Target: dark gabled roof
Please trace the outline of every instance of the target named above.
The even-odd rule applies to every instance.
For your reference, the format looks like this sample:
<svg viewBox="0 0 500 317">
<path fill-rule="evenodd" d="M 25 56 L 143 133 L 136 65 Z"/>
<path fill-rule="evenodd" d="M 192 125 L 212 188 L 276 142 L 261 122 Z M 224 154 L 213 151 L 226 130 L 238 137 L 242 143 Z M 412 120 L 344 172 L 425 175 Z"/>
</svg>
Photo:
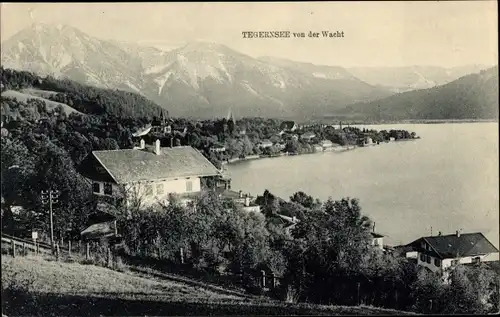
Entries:
<svg viewBox="0 0 500 317">
<path fill-rule="evenodd" d="M 91 152 L 94 157 L 106 170 L 115 183 L 125 183 L 163 179 L 182 177 L 195 177 L 214 176 L 219 174 L 218 169 L 197 150 L 189 146 L 180 146 L 171 148 L 161 148 L 161 155 L 157 155 L 148 149 L 125 149 L 119 150 L 97 151 Z"/>
<path fill-rule="evenodd" d="M 381 238 L 385 236 L 378 233 L 372 232 L 369 233 L 371 234 L 373 238 Z"/>
<path fill-rule="evenodd" d="M 115 181 L 112 177 L 101 164 L 93 154 L 89 154 L 80 164 L 77 168 L 77 170 L 80 174 L 89 179 L 95 181 L 106 182 L 111 183 L 115 183 Z"/>
<path fill-rule="evenodd" d="M 414 246 L 417 251 L 422 251 L 420 244 L 423 241 L 427 242 L 432 248 L 436 256 L 442 259 L 469 256 L 473 256 L 498 252 L 500 251 L 494 246 L 491 243 L 482 233 L 478 232 L 476 233 L 466 233 L 459 236 L 455 234 L 423 237 L 409 244 L 410 245 Z"/>
</svg>

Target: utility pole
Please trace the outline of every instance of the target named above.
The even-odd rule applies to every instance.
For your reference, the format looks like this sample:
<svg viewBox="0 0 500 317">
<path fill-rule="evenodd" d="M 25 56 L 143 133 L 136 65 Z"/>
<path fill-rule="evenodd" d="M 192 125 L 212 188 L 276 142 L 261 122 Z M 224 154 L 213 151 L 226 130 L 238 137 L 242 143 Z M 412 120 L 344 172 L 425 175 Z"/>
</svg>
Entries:
<svg viewBox="0 0 500 317">
<path fill-rule="evenodd" d="M 53 204 L 57 204 L 58 203 L 59 191 L 50 189 L 51 190 L 42 190 L 41 192 L 41 196 L 42 204 L 46 206 L 48 202 L 49 208 L 50 222 L 51 248 L 53 254 L 54 252 L 54 235 L 53 214 Z"/>
</svg>

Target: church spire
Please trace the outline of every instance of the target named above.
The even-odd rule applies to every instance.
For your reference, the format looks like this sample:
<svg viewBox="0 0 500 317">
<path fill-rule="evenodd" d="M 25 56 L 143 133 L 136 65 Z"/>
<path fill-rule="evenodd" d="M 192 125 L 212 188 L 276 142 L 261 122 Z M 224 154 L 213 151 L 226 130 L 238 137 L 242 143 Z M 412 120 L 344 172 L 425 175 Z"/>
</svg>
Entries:
<svg viewBox="0 0 500 317">
<path fill-rule="evenodd" d="M 233 114 L 231 110 L 232 109 L 229 109 L 228 114 L 226 119 L 228 120 L 226 121 L 233 121 L 233 123 L 235 122 Z"/>
</svg>

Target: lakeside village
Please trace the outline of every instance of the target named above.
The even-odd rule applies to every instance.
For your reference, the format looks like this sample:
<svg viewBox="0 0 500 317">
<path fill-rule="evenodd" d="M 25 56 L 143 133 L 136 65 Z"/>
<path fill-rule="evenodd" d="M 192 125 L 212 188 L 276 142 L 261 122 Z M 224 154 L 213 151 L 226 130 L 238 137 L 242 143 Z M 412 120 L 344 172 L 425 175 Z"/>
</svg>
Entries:
<svg viewBox="0 0 500 317">
<path fill-rule="evenodd" d="M 236 137 L 228 140 L 219 137 L 203 150 L 195 148 L 191 139 L 185 146 L 180 143 L 188 135 L 188 129 L 162 113 L 149 124 L 133 132 L 134 144 L 132 148 L 105 150 L 93 150 L 82 159 L 72 180 L 82 175 L 95 204 L 86 206 L 67 206 L 76 210 L 94 208 L 94 212 L 88 217 L 82 212 L 67 218 L 56 205 L 65 193 L 54 191 L 42 193 L 42 209 L 54 208 L 54 221 L 58 225 L 51 237 L 46 233 L 54 230 L 32 228 L 38 240 L 57 242 L 57 249 L 69 241 L 94 241 L 122 248 L 121 252 L 137 258 L 189 262 L 194 267 L 216 267 L 218 272 L 241 271 L 246 268 L 269 271 L 295 287 L 298 300 L 308 299 L 318 303 L 359 304 L 361 296 L 367 304 L 410 310 L 404 303 L 404 296 L 423 303 L 417 311 L 436 311 L 437 303 L 429 309 L 426 291 L 415 295 L 408 286 L 412 281 L 402 281 L 409 272 L 387 283 L 390 274 L 398 274 L 386 267 L 385 276 L 366 278 L 366 273 L 356 276 L 346 272 L 362 262 L 364 252 L 375 252 L 395 260 L 385 260 L 385 264 L 403 259 L 415 267 L 439 275 L 445 285 L 453 269 L 461 265 L 470 266 L 486 264 L 497 275 L 499 271 L 498 258 L 499 250 L 480 232 L 471 233 L 458 231 L 450 234 L 425 235 L 405 245 L 391 246 L 384 243 L 385 232 L 376 232 L 375 223 L 361 215 L 357 200 L 345 200 L 321 202 L 302 192 L 295 193 L 288 202 L 265 191 L 261 197 L 231 187 L 231 181 L 222 165 L 244 159 L 333 151 L 345 151 L 361 146 L 376 146 L 384 143 L 418 139 L 416 135 L 407 131 L 378 131 L 354 128 L 340 123 L 336 126 L 319 124 L 300 125 L 292 121 L 284 121 L 273 127 L 263 126 L 265 138 L 252 136 L 252 127 L 243 119 L 236 123 L 231 113 L 222 122 L 223 133 Z M 340 248 L 335 257 L 336 268 L 334 282 L 327 282 L 318 270 L 322 267 L 320 255 L 322 249 L 314 243 L 331 243 L 332 232 L 354 236 L 336 237 L 335 247 Z M 355 249 L 341 239 L 360 241 L 367 232 L 371 250 Z M 10 209 L 13 219 L 22 212 L 23 207 L 10 205 Z M 357 217 L 355 230 L 343 231 L 344 227 L 354 225 L 347 219 Z M 4 226 L 3 233 L 20 236 L 24 235 L 11 227 L 6 231 Z M 352 280 L 357 282 L 357 299 L 353 302 L 355 290 L 348 289 Z M 86 222 L 84 230 L 69 230 L 79 222 Z M 363 277 L 368 280 L 364 295 L 360 295 L 360 283 L 364 283 Z M 486 296 L 497 299 L 498 287 Z M 260 139 L 256 146 L 247 140 Z M 303 241 L 310 243 L 307 247 L 300 246 Z M 6 219 L 4 210 L 2 206 L 2 220 Z M 336 219 L 343 212 L 350 214 Z M 290 298 L 290 286 L 285 290 Z M 87 194 L 82 188 L 79 193 L 72 194 Z M 200 130 L 209 130 L 213 128 L 208 126 Z"/>
<path fill-rule="evenodd" d="M 131 150 L 96 151 L 84 162 L 85 168 L 84 176 L 92 181 L 92 193 L 98 197 L 114 197 L 122 194 L 125 187 L 130 194 L 131 187 L 134 194 L 129 196 L 136 200 L 139 195 L 144 205 L 151 205 L 159 202 L 167 204 L 173 193 L 185 207 L 193 202 L 194 198 L 206 190 L 215 190 L 221 198 L 229 199 L 244 211 L 260 213 L 262 205 L 254 195 L 231 189 L 231 180 L 224 169 L 219 169 L 199 151 L 189 146 L 174 146 L 172 137 L 170 147 L 162 147 L 160 138 L 167 137 L 173 133 L 171 121 L 161 112 L 159 118 L 154 118 L 152 124 L 134 133 L 134 137 L 140 139 L 139 144 Z M 348 125 L 343 127 L 341 121 L 336 129 L 333 125 L 319 124 L 306 124 L 300 125 L 293 121 L 283 121 L 275 135 L 258 143 L 254 153 L 262 153 L 245 156 L 241 155 L 236 158 L 229 156 L 225 145 L 215 144 L 209 150 L 223 165 L 243 160 L 333 151 L 340 152 L 360 147 L 378 145 L 382 142 L 406 141 L 420 139 L 415 133 L 402 130 L 381 131 L 352 128 Z M 373 223 L 371 234 L 371 244 L 376 248 L 386 253 L 398 254 L 414 260 L 417 265 L 424 267 L 433 272 L 445 272 L 447 268 L 460 264 L 471 264 L 490 261 L 493 267 L 497 267 L 499 250 L 481 233 L 463 233 L 459 231 L 445 235 L 440 232 L 434 236 L 424 236 L 406 245 L 392 246 L 384 244 L 384 235 L 375 231 L 375 223 Z M 278 221 L 288 233 L 301 221 L 295 216 L 276 214 Z M 224 129 L 243 136 L 246 130 L 233 131 L 237 125 L 230 111 L 224 123 Z M 339 143 L 333 143 L 330 139 L 319 140 L 324 133 L 333 132 Z M 98 224 L 83 231 L 81 235 L 100 235 L 92 230 L 104 227 Z M 146 144 L 143 138 L 149 135 L 157 140 L 152 144 Z M 112 234 L 110 222 L 107 231 L 99 234 Z M 131 205 L 131 200 L 127 200 L 127 204 Z M 186 133 L 185 127 L 182 131 Z"/>
</svg>

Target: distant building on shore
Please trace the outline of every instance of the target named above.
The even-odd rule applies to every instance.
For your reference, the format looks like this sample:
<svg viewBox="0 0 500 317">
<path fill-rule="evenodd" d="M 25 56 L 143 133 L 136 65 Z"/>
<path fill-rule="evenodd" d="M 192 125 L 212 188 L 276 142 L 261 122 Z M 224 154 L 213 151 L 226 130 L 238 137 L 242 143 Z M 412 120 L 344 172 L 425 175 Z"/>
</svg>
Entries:
<svg viewBox="0 0 500 317">
<path fill-rule="evenodd" d="M 317 136 L 312 132 L 307 132 L 301 135 L 301 139 L 306 141 L 310 141 Z"/>
<path fill-rule="evenodd" d="M 269 140 L 262 140 L 259 145 L 260 148 L 268 148 L 273 146 L 273 142 L 272 142 Z"/>
<path fill-rule="evenodd" d="M 211 147 L 210 147 L 209 151 L 211 152 L 218 153 L 222 153 L 226 151 L 226 148 L 224 146 L 220 145 L 215 145 Z"/>
<path fill-rule="evenodd" d="M 324 148 L 329 148 L 333 147 L 333 143 L 329 140 L 323 140 L 321 141 L 320 142 L 320 146 L 322 146 Z"/>
</svg>

